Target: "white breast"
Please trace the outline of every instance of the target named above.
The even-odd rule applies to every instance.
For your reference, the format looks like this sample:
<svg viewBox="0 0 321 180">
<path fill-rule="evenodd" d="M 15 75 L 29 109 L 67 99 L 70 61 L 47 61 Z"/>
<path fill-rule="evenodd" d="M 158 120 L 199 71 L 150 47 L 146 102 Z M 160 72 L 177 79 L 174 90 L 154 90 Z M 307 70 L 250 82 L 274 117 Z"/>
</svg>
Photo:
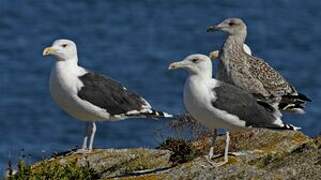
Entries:
<svg viewBox="0 0 321 180">
<path fill-rule="evenodd" d="M 105 119 L 109 119 L 109 114 L 105 110 L 95 106 L 86 101 L 84 101 L 77 96 L 78 89 L 79 91 L 83 85 L 81 81 L 77 78 L 87 72 L 83 68 L 77 67 L 68 66 L 62 63 L 58 62 L 52 70 L 50 77 L 50 93 L 55 102 L 67 113 L 75 118 L 82 120 L 89 121 L 93 121 Z"/>
<path fill-rule="evenodd" d="M 212 100 L 215 100 L 215 95 L 212 90 L 215 86 L 212 81 L 208 80 L 208 81 L 203 80 L 196 77 L 189 77 L 185 83 L 184 92 L 184 104 L 187 110 L 195 119 L 199 121 L 204 125 L 210 128 L 227 128 L 232 129 L 237 128 L 226 120 L 226 114 L 217 109 L 212 106 Z M 230 117 L 233 118 L 235 117 Z"/>
</svg>

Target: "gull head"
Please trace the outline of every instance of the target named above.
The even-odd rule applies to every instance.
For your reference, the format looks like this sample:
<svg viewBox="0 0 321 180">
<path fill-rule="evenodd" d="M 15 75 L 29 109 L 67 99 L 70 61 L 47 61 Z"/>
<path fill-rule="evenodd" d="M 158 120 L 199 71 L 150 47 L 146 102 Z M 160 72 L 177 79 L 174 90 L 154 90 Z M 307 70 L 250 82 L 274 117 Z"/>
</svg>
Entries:
<svg viewBox="0 0 321 180">
<path fill-rule="evenodd" d="M 71 59 L 73 59 L 77 57 L 77 50 L 76 45 L 73 41 L 65 39 L 60 39 L 53 42 L 52 46 L 48 47 L 43 50 L 43 56 L 47 56 L 51 55 L 57 58 L 57 60 L 60 60 L 65 61 Z"/>
<path fill-rule="evenodd" d="M 170 70 L 178 69 L 182 69 L 186 70 L 191 74 L 209 74 L 211 78 L 212 74 L 212 64 L 210 59 L 208 56 L 200 54 L 194 54 L 186 57 L 184 60 L 176 62 L 171 63 L 168 68 Z"/>
<path fill-rule="evenodd" d="M 210 26 L 208 27 L 207 32 L 217 31 L 221 31 L 226 32 L 231 35 L 234 35 L 246 32 L 246 25 L 242 19 L 238 18 L 230 18 L 226 19 L 220 23 L 216 25 Z"/>
</svg>

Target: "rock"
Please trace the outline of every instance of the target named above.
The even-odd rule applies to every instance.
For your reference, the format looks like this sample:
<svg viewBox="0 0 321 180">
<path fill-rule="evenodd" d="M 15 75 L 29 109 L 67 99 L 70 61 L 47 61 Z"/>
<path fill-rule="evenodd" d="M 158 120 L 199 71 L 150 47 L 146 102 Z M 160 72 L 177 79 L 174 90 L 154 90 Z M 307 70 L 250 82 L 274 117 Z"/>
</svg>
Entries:
<svg viewBox="0 0 321 180">
<path fill-rule="evenodd" d="M 241 179 L 320 179 L 321 175 L 321 137 L 314 138 L 310 138 L 299 132 L 282 131 L 284 132 L 264 130 L 254 130 L 243 132 L 231 132 L 231 152 L 238 152 L 236 156 L 229 155 L 229 163 L 220 167 L 211 167 L 202 154 L 206 154 L 210 144 L 209 138 L 202 138 L 195 142 L 186 142 L 179 140 L 171 140 L 159 146 L 164 149 L 146 149 L 142 148 L 132 149 L 96 149 L 90 153 L 78 153 L 74 152 L 38 162 L 32 165 L 27 173 L 19 172 L 16 174 L 26 178 L 42 179 L 46 177 L 58 179 L 60 178 L 71 179 L 111 179 L 115 178 L 122 179 Z M 222 153 L 224 146 L 224 137 L 218 137 L 214 148 L 216 153 Z M 223 159 L 219 158 L 214 161 L 220 161 Z"/>
</svg>

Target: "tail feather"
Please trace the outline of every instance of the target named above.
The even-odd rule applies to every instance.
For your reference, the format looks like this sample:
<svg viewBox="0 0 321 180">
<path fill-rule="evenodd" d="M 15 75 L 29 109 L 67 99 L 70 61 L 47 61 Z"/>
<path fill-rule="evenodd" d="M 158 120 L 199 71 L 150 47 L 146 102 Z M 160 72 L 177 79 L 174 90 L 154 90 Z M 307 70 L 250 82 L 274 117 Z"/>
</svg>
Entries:
<svg viewBox="0 0 321 180">
<path fill-rule="evenodd" d="M 155 109 L 151 109 L 151 111 L 146 113 L 140 114 L 142 115 L 146 115 L 146 117 L 154 118 L 158 119 L 159 118 L 172 118 L 175 116 L 173 115 L 165 112 L 154 110 Z"/>
<path fill-rule="evenodd" d="M 305 95 L 300 93 L 299 93 L 297 97 L 299 98 L 297 99 L 300 99 L 304 101 L 312 102 L 312 100 Z"/>
<path fill-rule="evenodd" d="M 291 124 L 288 124 L 286 123 L 281 119 L 282 115 L 279 110 L 276 111 L 279 112 L 279 116 L 277 116 L 278 114 L 275 115 L 274 117 L 275 117 L 274 121 L 270 124 L 266 126 L 268 129 L 279 130 L 291 130 L 296 131 L 302 129 L 299 127 L 297 127 Z"/>
<path fill-rule="evenodd" d="M 306 104 L 299 102 L 296 102 L 292 103 L 280 103 L 279 106 L 278 106 L 281 111 L 294 112 L 301 112 L 299 113 L 303 112 L 302 113 L 306 112 L 304 110 L 305 106 L 304 105 Z"/>
<path fill-rule="evenodd" d="M 165 118 L 174 118 L 174 115 L 164 112 L 155 110 L 153 109 L 149 109 L 145 110 L 133 112 L 126 113 L 126 116 L 131 117 L 143 117 L 156 119 Z"/>
<path fill-rule="evenodd" d="M 284 124 L 282 126 L 272 127 L 268 129 L 279 130 L 290 130 L 297 131 L 301 129 L 301 127 L 297 127 L 291 124 L 282 123 Z"/>
<path fill-rule="evenodd" d="M 280 110 L 284 111 L 300 113 L 304 113 L 304 110 L 306 102 L 311 102 L 311 101 L 308 97 L 304 95 L 299 93 L 298 95 L 288 95 L 282 96 L 282 98 L 278 106 Z"/>
<path fill-rule="evenodd" d="M 256 128 L 263 128 L 275 130 L 291 130 L 296 131 L 302 129 L 299 127 L 297 127 L 291 124 L 288 124 L 282 121 L 281 116 L 278 116 L 278 114 L 274 114 L 274 118 L 273 121 L 261 122 L 256 123 L 246 124 L 247 127 Z"/>
</svg>

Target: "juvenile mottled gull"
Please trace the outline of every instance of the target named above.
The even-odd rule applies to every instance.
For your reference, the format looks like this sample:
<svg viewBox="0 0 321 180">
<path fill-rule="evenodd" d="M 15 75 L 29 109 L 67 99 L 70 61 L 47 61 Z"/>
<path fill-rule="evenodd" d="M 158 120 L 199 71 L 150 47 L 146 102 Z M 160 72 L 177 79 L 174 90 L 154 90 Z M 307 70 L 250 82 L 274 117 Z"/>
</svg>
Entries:
<svg viewBox="0 0 321 180">
<path fill-rule="evenodd" d="M 188 71 L 189 75 L 185 83 L 183 97 L 185 107 L 189 114 L 195 119 L 199 121 L 204 125 L 212 129 L 217 128 L 237 129 L 244 128 L 265 128 L 279 130 L 297 130 L 298 128 L 292 125 L 284 123 L 281 119 L 281 114 L 277 108 L 258 100 L 247 92 L 235 86 L 217 80 L 212 78 L 212 64 L 210 58 L 204 55 L 198 54 L 187 56 L 184 60 L 170 64 L 169 69 L 175 69 L 182 68 Z M 227 130 L 226 139 L 226 146 L 224 156 L 224 162 L 213 165 L 221 165 L 228 162 L 228 154 L 229 134 Z M 210 151 L 209 156 L 209 161 L 213 156 L 213 151 Z"/>
<path fill-rule="evenodd" d="M 60 40 L 56 40 L 51 47 L 44 49 L 43 54 L 44 56 L 51 55 L 56 58 L 56 62 L 51 72 L 50 79 L 50 92 L 55 102 L 66 112 L 73 117 L 83 121 L 87 121 L 86 126 L 82 150 L 88 149 L 92 149 L 96 128 L 95 121 L 115 121 L 124 119 L 141 117 L 146 118 L 155 118 L 172 117 L 172 115 L 152 109 L 151 105 L 146 100 L 135 93 L 127 89 L 118 82 L 106 76 L 91 72 L 79 66 L 78 65 L 77 49 L 75 43 L 69 40 L 62 39 Z M 87 142 L 88 138 L 90 138 L 89 144 Z"/>
<path fill-rule="evenodd" d="M 241 19 L 235 18 L 229 18 L 217 25 L 209 27 L 208 31 L 223 31 L 228 33 L 228 36 L 220 53 L 221 64 L 220 68 L 223 68 L 227 72 L 228 78 L 226 79 L 219 76 L 218 79 L 231 83 L 255 95 L 259 98 L 271 103 L 279 102 L 279 109 L 292 112 L 304 112 L 304 106 L 306 101 L 311 101 L 306 96 L 300 93 L 278 72 L 262 59 L 252 56 L 244 51 L 243 46 L 247 33 L 246 25 Z"/>
<path fill-rule="evenodd" d="M 215 60 L 218 58 L 219 58 L 219 50 L 215 50 L 211 52 L 210 53 L 209 55 L 210 59 Z M 247 44 L 243 44 L 243 48 L 245 52 L 246 53 L 250 55 L 252 55 L 252 52 L 250 48 Z"/>
<path fill-rule="evenodd" d="M 226 68 L 225 68 L 223 63 L 219 63 L 218 66 L 218 70 L 216 74 L 216 78 L 220 80 L 221 81 L 232 84 L 234 83 L 230 81 L 229 76 L 226 71 Z M 212 51 L 209 56 L 212 60 L 215 60 L 219 58 L 219 52 L 217 49 L 216 51 Z M 252 54 L 251 49 L 245 44 L 243 44 L 243 48 L 246 53 L 250 55 Z"/>
</svg>

